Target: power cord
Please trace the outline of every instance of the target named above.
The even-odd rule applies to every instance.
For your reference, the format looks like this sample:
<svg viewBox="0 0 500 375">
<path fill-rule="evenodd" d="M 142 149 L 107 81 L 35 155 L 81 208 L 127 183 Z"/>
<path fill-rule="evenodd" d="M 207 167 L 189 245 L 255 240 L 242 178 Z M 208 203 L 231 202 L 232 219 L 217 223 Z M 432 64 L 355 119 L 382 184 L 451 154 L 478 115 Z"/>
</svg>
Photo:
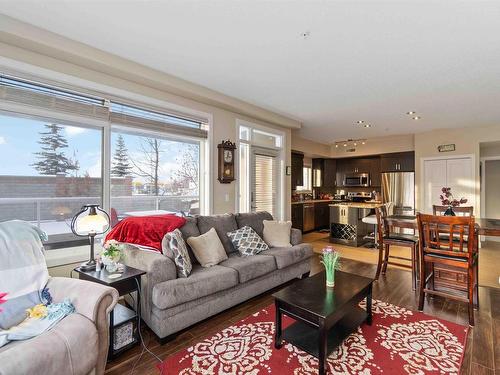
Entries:
<svg viewBox="0 0 500 375">
<path fill-rule="evenodd" d="M 164 371 L 163 360 L 151 351 L 146 345 L 143 338 L 141 331 L 141 309 L 136 302 L 131 292 L 129 294 L 133 301 L 134 305 L 138 311 L 138 331 L 141 343 L 142 350 L 139 356 L 134 363 L 132 368 L 130 374 L 131 375 L 133 374 L 138 363 L 144 354 L 144 352 L 147 352 L 157 360 L 161 365 L 160 375 L 163 375 Z M 141 299 L 141 295 L 140 286 L 137 279 L 135 277 L 135 281 L 137 286 L 137 292 L 139 296 L 139 300 Z"/>
</svg>

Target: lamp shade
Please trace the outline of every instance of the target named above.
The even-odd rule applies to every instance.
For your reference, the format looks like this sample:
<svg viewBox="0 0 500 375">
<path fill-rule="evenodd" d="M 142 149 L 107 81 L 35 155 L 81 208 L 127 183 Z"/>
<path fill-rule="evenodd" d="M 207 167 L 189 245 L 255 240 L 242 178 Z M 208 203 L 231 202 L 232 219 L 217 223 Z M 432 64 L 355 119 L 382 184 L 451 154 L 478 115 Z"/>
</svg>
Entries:
<svg viewBox="0 0 500 375">
<path fill-rule="evenodd" d="M 110 225 L 110 220 L 108 214 L 97 205 L 85 205 L 73 218 L 71 225 L 72 232 L 78 236 L 84 236 L 101 234 L 105 232 L 109 229 Z"/>
</svg>

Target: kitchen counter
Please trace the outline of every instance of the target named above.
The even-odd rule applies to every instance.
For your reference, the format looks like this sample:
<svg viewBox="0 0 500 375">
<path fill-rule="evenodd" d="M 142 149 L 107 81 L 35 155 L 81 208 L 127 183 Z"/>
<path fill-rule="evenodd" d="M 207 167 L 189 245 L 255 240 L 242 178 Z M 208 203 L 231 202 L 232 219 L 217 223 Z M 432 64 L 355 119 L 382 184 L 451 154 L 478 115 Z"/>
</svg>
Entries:
<svg viewBox="0 0 500 375">
<path fill-rule="evenodd" d="M 344 202 L 341 200 L 324 200 L 318 199 L 320 200 L 307 200 L 291 202 L 292 205 L 297 204 L 315 203 L 337 203 Z"/>
<path fill-rule="evenodd" d="M 382 206 L 382 203 L 378 201 L 371 201 L 367 202 L 348 202 L 334 203 L 330 204 L 331 207 L 342 206 L 346 206 L 354 208 L 370 209 L 374 209 L 379 207 Z"/>
</svg>

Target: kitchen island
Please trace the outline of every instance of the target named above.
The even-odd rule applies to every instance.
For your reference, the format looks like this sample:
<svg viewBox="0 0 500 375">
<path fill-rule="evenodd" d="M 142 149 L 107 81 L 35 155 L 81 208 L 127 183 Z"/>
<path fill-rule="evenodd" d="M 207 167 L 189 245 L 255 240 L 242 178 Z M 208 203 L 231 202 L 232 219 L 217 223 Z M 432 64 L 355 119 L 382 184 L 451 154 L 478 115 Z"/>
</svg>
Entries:
<svg viewBox="0 0 500 375">
<path fill-rule="evenodd" d="M 371 201 L 367 202 L 347 202 L 330 204 L 330 242 L 359 247 L 369 241 L 364 237 L 371 232 L 372 227 L 362 221 L 363 218 L 373 213 L 374 208 L 381 207 L 382 203 L 377 201 Z"/>
</svg>

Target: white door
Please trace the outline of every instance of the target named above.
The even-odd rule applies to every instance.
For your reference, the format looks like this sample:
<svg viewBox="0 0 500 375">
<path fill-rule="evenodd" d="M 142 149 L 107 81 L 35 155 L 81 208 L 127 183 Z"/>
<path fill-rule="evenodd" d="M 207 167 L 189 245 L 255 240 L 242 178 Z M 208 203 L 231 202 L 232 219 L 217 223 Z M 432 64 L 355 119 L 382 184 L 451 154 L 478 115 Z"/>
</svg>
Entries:
<svg viewBox="0 0 500 375">
<path fill-rule="evenodd" d="M 432 205 L 441 205 L 440 196 L 442 187 L 450 187 L 452 193 L 456 199 L 465 198 L 468 200 L 467 205 L 475 206 L 475 194 L 474 187 L 475 183 L 473 163 L 470 157 L 464 158 L 456 158 L 433 160 L 425 160 L 423 173 L 424 179 L 423 183 L 424 195 L 424 206 L 423 208 L 425 213 L 432 213 Z"/>
<path fill-rule="evenodd" d="M 263 211 L 267 211 L 274 216 L 276 216 L 278 212 L 278 194 L 277 194 L 279 182 L 278 163 L 278 158 L 276 154 L 271 151 L 265 150 L 261 150 L 257 148 L 252 148 L 251 186 L 251 212 Z"/>
<path fill-rule="evenodd" d="M 432 213 L 432 206 L 441 204 L 439 197 L 441 193 L 441 189 L 447 185 L 446 174 L 447 167 L 446 160 L 428 160 L 424 162 L 424 213 Z"/>
<path fill-rule="evenodd" d="M 482 211 L 482 216 L 488 218 L 496 218 L 500 216 L 500 195 L 498 194 L 500 183 L 500 160 L 486 160 L 483 164 L 483 182 L 484 184 L 482 188 L 484 189 L 482 199 L 485 202 Z M 500 242 L 500 238 L 498 237 L 489 236 L 485 238 L 488 241 L 495 241 Z"/>
</svg>

